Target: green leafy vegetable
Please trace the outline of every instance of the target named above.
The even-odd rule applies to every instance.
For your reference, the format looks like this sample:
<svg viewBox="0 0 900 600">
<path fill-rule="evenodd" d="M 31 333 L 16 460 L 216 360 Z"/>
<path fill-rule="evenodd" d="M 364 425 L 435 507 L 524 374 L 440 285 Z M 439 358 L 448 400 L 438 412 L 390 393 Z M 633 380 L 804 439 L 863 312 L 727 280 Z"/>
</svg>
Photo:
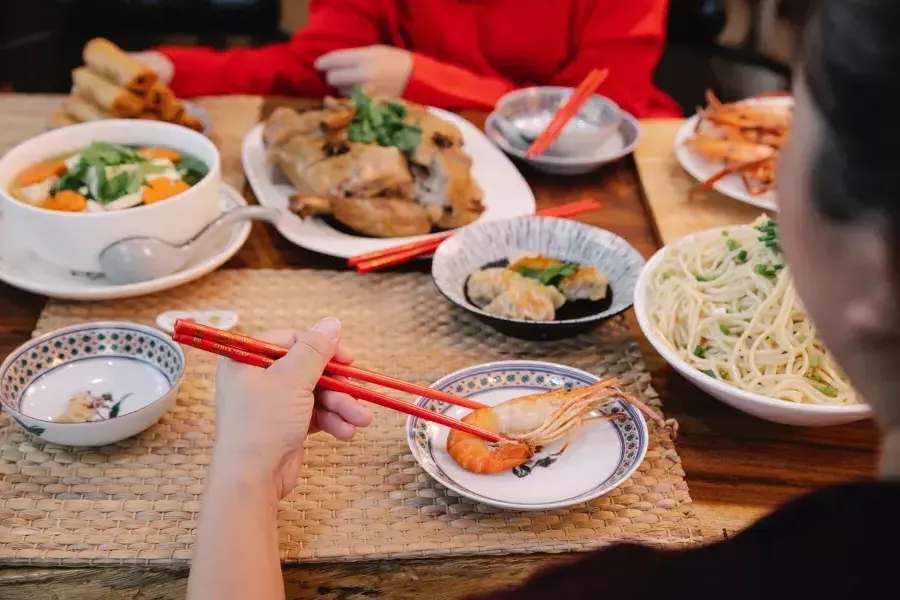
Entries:
<svg viewBox="0 0 900 600">
<path fill-rule="evenodd" d="M 111 178 L 106 180 L 98 186 L 98 200 L 105 203 L 115 200 L 123 196 L 137 192 L 143 184 L 143 177 L 139 171 L 124 171 Z"/>
<path fill-rule="evenodd" d="M 103 142 L 94 142 L 83 151 L 81 155 L 81 160 L 89 166 L 113 166 L 131 163 L 141 162 L 145 160 L 133 149 L 123 145 Z"/>
<path fill-rule="evenodd" d="M 516 269 L 518 273 L 527 278 L 536 279 L 544 285 L 555 285 L 563 278 L 567 276 L 573 275 L 578 271 L 579 264 L 572 262 L 565 262 L 545 269 L 541 269 L 525 266 L 521 266 Z"/>
<path fill-rule="evenodd" d="M 415 150 L 421 142 L 421 130 L 419 126 L 408 123 L 404 120 L 407 114 L 406 108 L 402 104 L 394 102 L 376 102 L 360 90 L 356 89 L 351 96 L 357 111 L 352 122 L 348 128 L 348 136 L 351 141 L 359 143 L 377 143 L 382 146 L 393 146 L 408 154 Z"/>
<path fill-rule="evenodd" d="M 176 168 L 181 174 L 183 179 L 188 185 L 193 186 L 205 177 L 208 173 L 209 169 L 205 163 L 193 156 L 182 153 L 179 160 L 176 164 Z"/>
</svg>

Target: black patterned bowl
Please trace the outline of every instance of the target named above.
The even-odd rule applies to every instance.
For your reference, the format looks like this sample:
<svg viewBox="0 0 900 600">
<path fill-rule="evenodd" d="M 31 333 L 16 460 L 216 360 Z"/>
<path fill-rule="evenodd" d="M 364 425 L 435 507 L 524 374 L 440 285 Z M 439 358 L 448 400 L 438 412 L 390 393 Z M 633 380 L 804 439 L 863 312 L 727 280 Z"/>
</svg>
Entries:
<svg viewBox="0 0 900 600">
<path fill-rule="evenodd" d="M 554 340 L 572 336 L 589 330 L 605 319 L 623 312 L 632 305 L 636 283 L 645 261 L 641 254 L 626 241 L 611 232 L 571 220 L 545 217 L 528 217 L 469 225 L 439 246 L 433 258 L 432 276 L 440 292 L 456 305 L 470 312 L 501 333 L 515 337 L 534 340 Z M 558 312 L 554 321 L 532 321 L 499 317 L 485 312 L 467 298 L 466 284 L 471 274 L 486 267 L 503 265 L 510 257 L 524 253 L 539 253 L 558 259 L 596 267 L 610 279 L 610 292 L 605 300 L 598 302 L 581 301 L 564 305 Z"/>
</svg>

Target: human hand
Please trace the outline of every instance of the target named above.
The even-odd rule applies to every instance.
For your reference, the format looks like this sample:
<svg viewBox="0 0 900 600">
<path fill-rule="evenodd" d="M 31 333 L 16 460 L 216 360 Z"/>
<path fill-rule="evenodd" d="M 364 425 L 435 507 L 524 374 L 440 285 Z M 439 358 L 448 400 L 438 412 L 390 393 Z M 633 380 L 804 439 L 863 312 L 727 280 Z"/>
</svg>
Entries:
<svg viewBox="0 0 900 600">
<path fill-rule="evenodd" d="M 362 87 L 370 94 L 400 97 L 405 90 L 413 67 L 413 57 L 410 51 L 383 45 L 375 45 L 367 47 L 337 50 L 320 56 L 314 64 L 317 69 L 325 72 L 327 83 L 337 88 L 346 96 L 355 87 Z"/>
<path fill-rule="evenodd" d="M 174 66 L 171 60 L 162 53 L 154 51 L 146 51 L 144 52 L 131 53 L 131 56 L 152 69 L 158 74 L 161 82 L 167 84 L 171 83 L 174 76 Z"/>
<path fill-rule="evenodd" d="M 341 323 L 336 319 L 328 318 L 319 322 L 309 331 L 277 331 L 261 336 L 264 340 L 290 348 L 288 354 L 266 369 L 242 364 L 223 358 L 219 360 L 216 382 L 217 412 L 217 439 L 214 457 L 231 466 L 237 465 L 272 478 L 278 497 L 282 498 L 294 488 L 302 465 L 302 445 L 308 434 L 324 431 L 339 439 L 350 440 L 355 436 L 357 427 L 369 426 L 372 414 L 349 395 L 315 388 L 328 360 L 351 363 L 353 357 L 340 346 Z"/>
</svg>

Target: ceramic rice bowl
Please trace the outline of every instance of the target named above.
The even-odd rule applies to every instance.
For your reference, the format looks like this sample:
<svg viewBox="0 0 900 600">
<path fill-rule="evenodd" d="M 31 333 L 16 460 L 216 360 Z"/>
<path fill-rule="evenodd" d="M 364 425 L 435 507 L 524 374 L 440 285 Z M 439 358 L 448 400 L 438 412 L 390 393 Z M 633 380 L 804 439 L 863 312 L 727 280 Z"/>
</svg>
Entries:
<svg viewBox="0 0 900 600">
<path fill-rule="evenodd" d="M 97 322 L 77 325 L 54 331 L 29 341 L 10 354 L 0 368 L 0 401 L 4 410 L 29 433 L 49 442 L 71 446 L 100 446 L 113 443 L 138 434 L 158 421 L 173 405 L 184 374 L 185 359 L 181 348 L 161 331 L 141 325 L 121 322 Z M 109 394 L 118 408 L 109 410 L 102 420 L 79 423 L 64 423 L 55 421 L 65 410 L 72 395 L 80 392 L 89 392 L 94 396 Z"/>
</svg>

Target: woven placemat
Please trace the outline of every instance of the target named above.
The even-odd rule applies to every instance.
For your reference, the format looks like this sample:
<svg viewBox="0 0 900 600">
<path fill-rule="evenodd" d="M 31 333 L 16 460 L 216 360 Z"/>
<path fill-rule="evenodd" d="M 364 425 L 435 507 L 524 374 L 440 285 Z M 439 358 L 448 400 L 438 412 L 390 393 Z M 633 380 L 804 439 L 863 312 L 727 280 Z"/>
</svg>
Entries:
<svg viewBox="0 0 900 600">
<path fill-rule="evenodd" d="M 648 455 L 633 478 L 604 497 L 565 509 L 537 512 L 512 512 L 476 504 L 436 484 L 413 460 L 405 439 L 405 416 L 375 407 L 375 423 L 348 444 L 320 434 L 308 440 L 305 466 L 295 491 L 282 502 L 279 517 L 281 556 L 287 562 L 585 550 L 623 539 L 675 547 L 701 541 L 680 459 L 668 434 L 652 425 Z M 101 449 L 75 449 L 47 444 L 24 433 L 4 415 L 0 424 L 0 562 L 171 563 L 189 559 L 214 435 L 214 357 L 188 348 L 188 372 L 176 406 L 162 421 L 138 437 Z M 240 315 L 242 330 L 252 334 L 267 328 L 305 327 L 330 314 L 343 320 L 345 341 L 354 349 L 360 366 L 424 385 L 453 370 L 489 361 L 528 358 L 564 363 L 596 374 L 629 379 L 629 390 L 658 405 L 639 351 L 623 318 L 614 318 L 592 333 L 556 343 L 525 342 L 496 334 L 440 297 L 429 276 L 418 274 L 358 274 L 308 271 L 224 271 L 166 294 L 105 303 L 90 304 L 50 302 L 40 319 L 38 333 L 79 322 L 114 319 L 150 323 L 159 312 L 171 309 L 235 309 Z"/>
<path fill-rule="evenodd" d="M 641 121 L 641 142 L 634 155 L 642 187 L 662 242 L 667 244 L 689 234 L 711 228 L 750 223 L 765 211 L 712 191 L 692 198 L 690 192 L 699 184 L 679 164 L 674 152 L 674 141 L 677 133 L 684 121 L 680 119 L 654 119 Z"/>
<path fill-rule="evenodd" d="M 195 99 L 195 102 L 209 112 L 213 122 L 211 138 L 219 149 L 222 159 L 223 179 L 239 191 L 243 188 L 245 180 L 241 163 L 241 144 L 244 136 L 259 120 L 263 103 L 262 97 L 253 96 L 226 96 Z M 0 156 L 17 144 L 47 130 L 50 116 L 59 106 L 64 97 L 63 95 L 0 94 Z"/>
</svg>

